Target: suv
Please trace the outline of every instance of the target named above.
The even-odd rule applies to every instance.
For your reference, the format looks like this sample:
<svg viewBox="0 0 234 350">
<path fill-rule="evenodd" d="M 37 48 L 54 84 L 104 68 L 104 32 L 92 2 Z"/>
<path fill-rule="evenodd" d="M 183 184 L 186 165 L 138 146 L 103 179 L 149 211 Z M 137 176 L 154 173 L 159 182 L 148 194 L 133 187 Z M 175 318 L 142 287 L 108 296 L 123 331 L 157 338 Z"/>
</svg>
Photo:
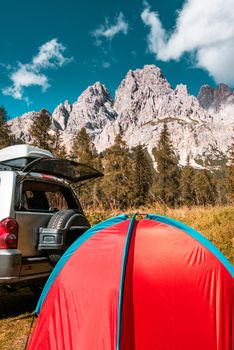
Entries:
<svg viewBox="0 0 234 350">
<path fill-rule="evenodd" d="M 90 227 L 88 220 L 85 216 L 75 192 L 71 189 L 71 184 L 76 184 L 81 181 L 102 176 L 100 172 L 86 165 L 67 160 L 56 158 L 48 151 L 27 145 L 15 145 L 0 150 L 0 286 L 15 286 L 21 284 L 27 284 L 34 290 L 43 283 L 50 273 L 53 267 L 70 244 Z"/>
</svg>

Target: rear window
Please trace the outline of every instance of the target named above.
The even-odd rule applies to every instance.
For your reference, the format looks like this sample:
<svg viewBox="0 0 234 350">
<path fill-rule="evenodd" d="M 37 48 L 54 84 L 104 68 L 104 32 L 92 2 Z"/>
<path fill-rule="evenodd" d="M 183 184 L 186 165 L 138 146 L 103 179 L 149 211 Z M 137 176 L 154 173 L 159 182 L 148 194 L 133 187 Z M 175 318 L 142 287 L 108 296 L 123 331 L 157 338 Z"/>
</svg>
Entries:
<svg viewBox="0 0 234 350">
<path fill-rule="evenodd" d="M 29 211 L 55 211 L 67 209 L 80 209 L 80 205 L 72 192 L 68 187 L 58 184 L 51 183 L 47 183 L 42 181 L 33 181 L 27 180 L 22 183 L 20 203 L 19 204 L 19 209 Z"/>
</svg>

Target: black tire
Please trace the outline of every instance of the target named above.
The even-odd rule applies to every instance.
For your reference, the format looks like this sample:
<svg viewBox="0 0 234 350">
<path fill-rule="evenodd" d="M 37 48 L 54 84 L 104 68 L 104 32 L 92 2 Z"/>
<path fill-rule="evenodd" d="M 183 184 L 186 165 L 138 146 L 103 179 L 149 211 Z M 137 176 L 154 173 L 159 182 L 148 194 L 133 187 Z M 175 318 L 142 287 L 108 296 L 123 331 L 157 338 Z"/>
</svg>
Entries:
<svg viewBox="0 0 234 350">
<path fill-rule="evenodd" d="M 79 211 L 70 209 L 68 210 L 62 210 L 55 213 L 50 220 L 47 227 L 57 229 L 63 228 L 67 228 L 68 234 L 67 232 L 65 243 L 66 241 L 66 248 L 68 247 L 80 236 L 90 227 L 90 225 L 87 219 L 83 213 Z M 47 255 L 52 266 L 55 266 L 65 251 L 66 249 L 62 250 L 47 250 Z M 69 228 L 73 226 L 79 226 L 83 228 L 77 232 L 69 232 Z"/>
</svg>

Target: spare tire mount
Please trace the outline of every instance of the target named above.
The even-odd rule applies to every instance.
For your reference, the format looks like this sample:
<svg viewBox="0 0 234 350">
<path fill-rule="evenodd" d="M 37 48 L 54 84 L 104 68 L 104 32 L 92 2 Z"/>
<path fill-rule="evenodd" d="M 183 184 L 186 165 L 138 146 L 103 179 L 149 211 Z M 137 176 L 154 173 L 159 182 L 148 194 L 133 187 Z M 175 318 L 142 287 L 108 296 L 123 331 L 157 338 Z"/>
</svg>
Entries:
<svg viewBox="0 0 234 350">
<path fill-rule="evenodd" d="M 79 237 L 88 229 L 90 228 L 90 224 L 84 214 L 80 211 L 69 209 L 67 210 L 62 210 L 55 213 L 50 220 L 47 227 L 39 229 L 39 239 L 38 250 L 45 251 L 52 266 L 56 266 L 55 265 L 68 247 Z"/>
</svg>

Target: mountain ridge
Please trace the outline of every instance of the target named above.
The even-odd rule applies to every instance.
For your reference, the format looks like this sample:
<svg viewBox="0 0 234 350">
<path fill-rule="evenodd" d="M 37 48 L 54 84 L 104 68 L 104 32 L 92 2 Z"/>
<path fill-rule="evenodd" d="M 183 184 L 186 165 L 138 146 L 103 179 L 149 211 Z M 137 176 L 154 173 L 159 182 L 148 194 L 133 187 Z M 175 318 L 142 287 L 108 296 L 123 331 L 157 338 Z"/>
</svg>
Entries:
<svg viewBox="0 0 234 350">
<path fill-rule="evenodd" d="M 151 154 L 157 143 L 164 122 L 167 122 L 174 148 L 179 157 L 181 164 L 185 164 L 189 155 L 192 166 L 200 166 L 210 158 L 210 164 L 218 164 L 225 159 L 228 148 L 232 141 L 234 124 L 234 92 L 222 83 L 216 89 L 205 85 L 201 87 L 197 98 L 189 94 L 186 85 L 179 83 L 174 90 L 166 79 L 159 68 L 153 65 L 147 65 L 142 69 L 130 70 L 120 84 L 113 99 L 104 84 L 97 82 L 85 90 L 72 105 L 68 100 L 57 106 L 52 114 L 53 128 L 58 128 L 68 149 L 71 149 L 71 142 L 76 132 L 85 127 L 90 135 L 98 151 L 102 151 L 113 144 L 116 135 L 121 132 L 129 147 L 135 147 L 139 143 L 145 145 Z M 30 142 L 29 128 L 37 112 L 29 112 L 9 122 L 13 133 L 26 142 Z"/>
</svg>

